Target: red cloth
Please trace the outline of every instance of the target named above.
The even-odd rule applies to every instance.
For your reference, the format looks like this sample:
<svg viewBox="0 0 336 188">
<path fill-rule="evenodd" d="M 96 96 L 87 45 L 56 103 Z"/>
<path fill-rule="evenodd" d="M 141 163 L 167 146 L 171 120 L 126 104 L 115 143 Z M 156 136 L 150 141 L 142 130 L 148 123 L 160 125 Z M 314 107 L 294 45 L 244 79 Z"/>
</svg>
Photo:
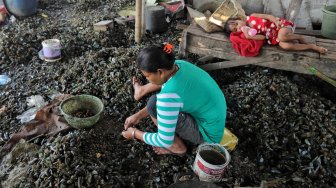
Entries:
<svg viewBox="0 0 336 188">
<path fill-rule="evenodd" d="M 0 5 L 0 13 L 1 13 L 5 16 L 7 13 L 7 11 L 4 5 Z"/>
<path fill-rule="evenodd" d="M 4 22 L 5 20 L 6 14 L 7 16 L 7 11 L 4 5 L 0 5 L 0 23 Z"/>
<path fill-rule="evenodd" d="M 252 40 L 246 39 L 246 38 L 243 32 L 232 32 L 230 35 L 230 41 L 232 42 L 232 46 L 237 53 L 242 56 L 252 57 L 258 55 L 260 50 L 263 45 L 265 41 L 263 40 Z"/>
</svg>

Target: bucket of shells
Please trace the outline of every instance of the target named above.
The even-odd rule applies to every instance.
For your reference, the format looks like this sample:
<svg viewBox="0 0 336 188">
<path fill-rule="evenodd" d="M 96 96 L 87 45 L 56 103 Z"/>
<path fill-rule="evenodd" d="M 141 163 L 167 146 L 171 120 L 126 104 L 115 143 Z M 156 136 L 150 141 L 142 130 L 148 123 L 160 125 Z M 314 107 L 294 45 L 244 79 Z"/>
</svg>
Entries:
<svg viewBox="0 0 336 188">
<path fill-rule="evenodd" d="M 59 106 L 61 113 L 70 126 L 74 128 L 81 129 L 90 127 L 96 123 L 97 123 L 104 109 L 104 105 L 102 101 L 98 97 L 90 95 L 88 95 L 82 94 L 84 95 L 79 95 L 71 97 L 61 102 L 60 106 Z"/>
</svg>

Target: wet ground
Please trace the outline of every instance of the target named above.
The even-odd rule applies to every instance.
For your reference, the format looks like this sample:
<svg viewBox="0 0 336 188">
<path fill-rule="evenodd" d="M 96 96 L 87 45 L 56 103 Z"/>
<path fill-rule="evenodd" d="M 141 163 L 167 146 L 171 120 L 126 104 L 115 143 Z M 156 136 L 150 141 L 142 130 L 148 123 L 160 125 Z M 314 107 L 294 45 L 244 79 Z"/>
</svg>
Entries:
<svg viewBox="0 0 336 188">
<path fill-rule="evenodd" d="M 0 107 L 7 109 L 0 114 L 0 146 L 4 145 L 12 133 L 17 132 L 22 125 L 16 117 L 29 109 L 25 98 L 35 95 L 41 95 L 46 101 L 50 100 L 50 96 L 56 93 L 79 94 L 90 94 L 101 98 L 105 105 L 104 117 L 91 129 L 66 131 L 52 137 L 38 137 L 23 145 L 34 144 L 30 150 L 36 152 L 30 153 L 26 150 L 21 151 L 16 158 L 7 163 L 7 167 L 0 166 L 0 177 L 3 187 L 166 187 L 172 184 L 183 175 L 185 179 L 193 179 L 191 168 L 195 158 L 195 147 L 190 146 L 186 156 L 156 156 L 151 147 L 139 142 L 123 140 L 121 133 L 125 118 L 145 106 L 146 98 L 136 103 L 132 96 L 131 76 L 137 74 L 134 65 L 135 58 L 140 49 L 149 44 L 158 44 L 169 41 L 177 48 L 182 31 L 175 28 L 177 23 L 187 23 L 182 19 L 171 22 L 168 32 L 158 35 L 146 35 L 141 45 L 134 44 L 134 26 L 115 25 L 113 29 L 106 32 L 93 32 L 93 24 L 99 21 L 118 17 L 117 12 L 123 6 L 132 5 L 133 1 L 74 1 L 70 0 L 52 1 L 41 0 L 37 15 L 25 18 L 18 18 L 13 22 L 9 21 L 0 27 L 0 74 L 8 74 L 11 79 L 11 83 L 0 87 Z M 259 67 L 247 66 L 245 67 L 210 72 L 222 89 L 226 97 L 228 105 L 227 127 L 239 137 L 239 143 L 235 151 L 231 152 L 232 159 L 225 171 L 223 182 L 217 183 L 220 187 L 255 186 L 265 185 L 277 187 L 335 187 L 336 177 L 335 145 L 336 123 L 336 107 L 335 88 L 312 76 L 272 70 Z M 62 60 L 51 63 L 40 60 L 37 55 L 42 41 L 50 38 L 59 38 L 62 43 Z M 148 131 L 156 131 L 148 119 L 140 123 L 139 128 Z M 197 56 L 191 55 L 183 58 L 196 63 Z M 14 173 L 20 174 L 20 178 L 15 180 Z"/>
</svg>

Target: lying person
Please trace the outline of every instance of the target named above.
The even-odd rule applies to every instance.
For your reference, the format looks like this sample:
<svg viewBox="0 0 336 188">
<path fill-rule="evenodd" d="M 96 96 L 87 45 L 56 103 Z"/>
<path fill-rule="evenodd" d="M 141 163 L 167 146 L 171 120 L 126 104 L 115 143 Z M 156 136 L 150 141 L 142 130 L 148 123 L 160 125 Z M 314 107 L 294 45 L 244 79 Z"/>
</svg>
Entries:
<svg viewBox="0 0 336 188">
<path fill-rule="evenodd" d="M 275 16 L 266 14 L 260 14 L 254 13 L 247 17 L 247 19 L 245 20 L 230 18 L 226 23 L 224 30 L 228 35 L 232 32 L 243 32 L 247 39 L 258 40 L 266 40 L 268 44 L 273 45 L 279 45 L 282 49 L 287 50 L 299 51 L 308 50 L 313 50 L 319 53 L 323 54 L 327 52 L 327 49 L 313 44 L 308 44 L 305 40 L 303 36 L 294 33 L 294 23 L 290 21 L 280 18 L 276 18 Z M 249 34 L 249 28 L 256 29 L 256 35 Z"/>
<path fill-rule="evenodd" d="M 146 93 L 157 90 L 161 88 L 161 92 L 156 95 L 151 96 L 148 101 L 146 107 L 126 119 L 122 135 L 127 139 L 138 139 L 150 145 L 154 146 L 154 151 L 158 154 L 184 154 L 187 149 L 183 140 L 186 140 L 196 145 L 206 142 L 211 143 L 218 143 L 221 141 L 224 131 L 226 115 L 226 103 L 224 95 L 219 87 L 209 74 L 191 63 L 181 60 L 175 60 L 175 56 L 167 46 L 161 47 L 152 46 L 144 48 L 137 57 L 137 64 L 142 73 L 150 83 L 145 86 L 138 85 L 135 87 L 143 87 Z M 141 131 L 133 127 L 142 119 L 149 116 L 158 128 L 158 133 L 150 133 Z M 143 95 L 135 95 L 140 98 Z"/>
</svg>

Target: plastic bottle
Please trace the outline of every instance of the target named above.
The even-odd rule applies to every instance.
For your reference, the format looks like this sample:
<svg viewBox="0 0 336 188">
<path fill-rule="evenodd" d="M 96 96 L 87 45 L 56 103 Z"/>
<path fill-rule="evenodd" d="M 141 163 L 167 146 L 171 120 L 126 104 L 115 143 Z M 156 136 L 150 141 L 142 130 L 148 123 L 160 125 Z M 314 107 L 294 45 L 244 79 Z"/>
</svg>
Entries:
<svg viewBox="0 0 336 188">
<path fill-rule="evenodd" d="M 11 81 L 11 79 L 6 75 L 0 75 L 0 85 L 5 85 Z"/>
<path fill-rule="evenodd" d="M 257 34 L 257 30 L 249 27 L 248 26 L 245 26 L 241 27 L 241 30 L 243 30 L 247 29 L 248 35 L 251 36 L 255 36 Z"/>
</svg>

